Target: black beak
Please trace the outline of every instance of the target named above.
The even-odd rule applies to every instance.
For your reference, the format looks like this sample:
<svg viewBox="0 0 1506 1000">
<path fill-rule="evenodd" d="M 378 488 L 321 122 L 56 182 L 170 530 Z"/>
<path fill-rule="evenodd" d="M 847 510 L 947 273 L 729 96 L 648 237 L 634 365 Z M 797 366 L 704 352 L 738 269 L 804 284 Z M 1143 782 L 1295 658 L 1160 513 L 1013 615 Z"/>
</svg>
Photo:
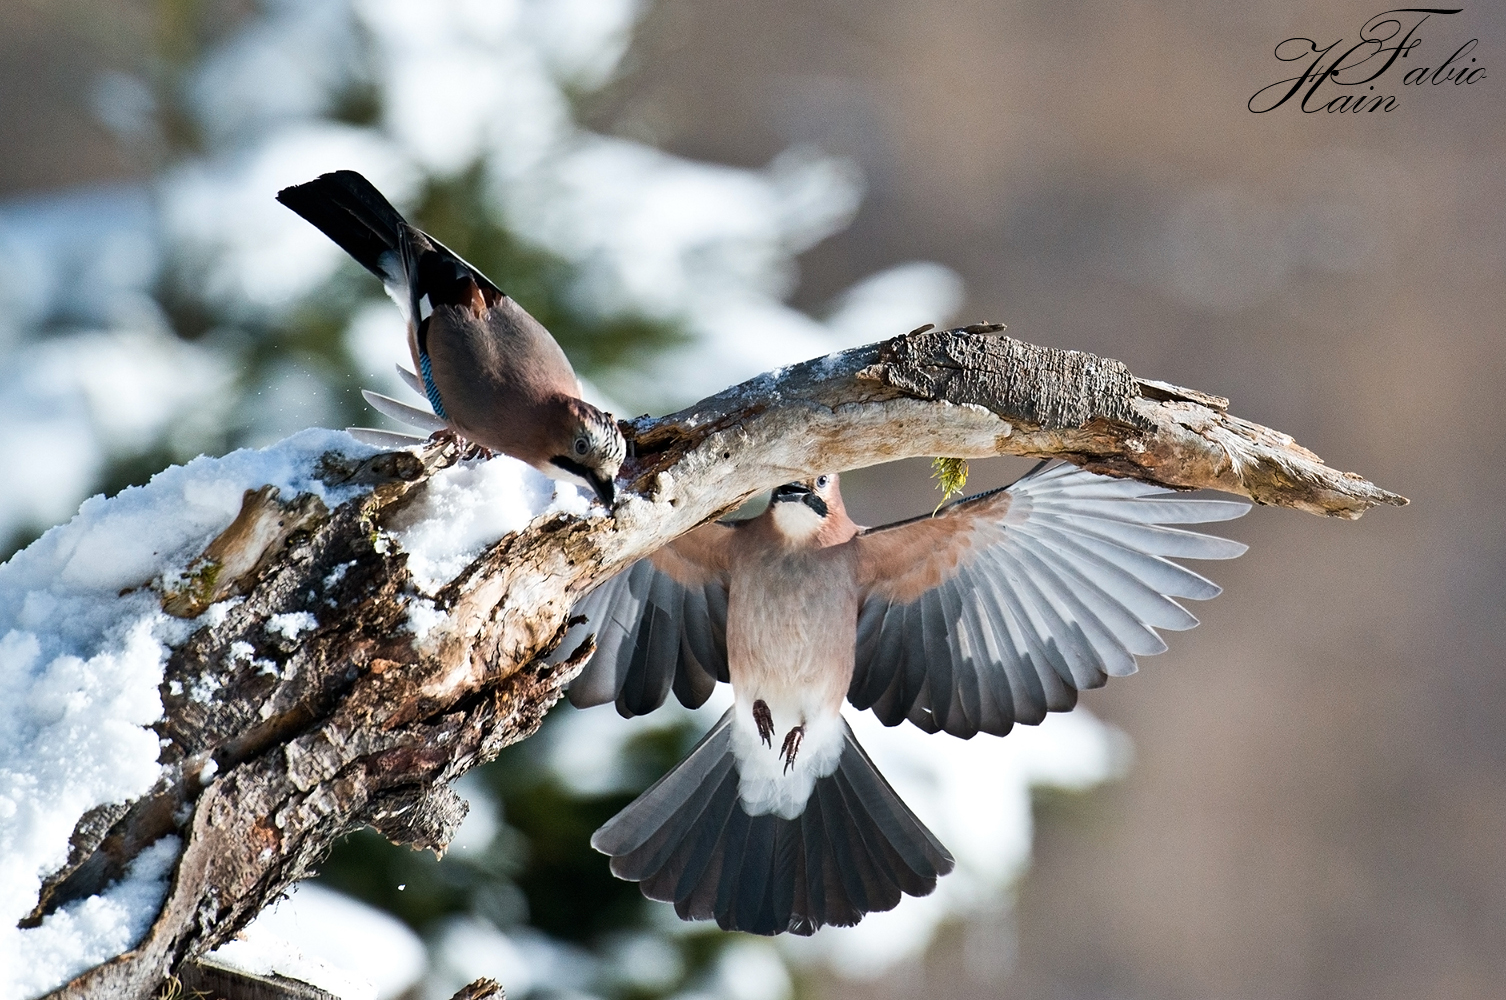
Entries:
<svg viewBox="0 0 1506 1000">
<path fill-rule="evenodd" d="M 608 510 L 612 508 L 615 496 L 615 485 L 612 479 L 600 475 L 594 472 L 587 472 L 586 478 L 602 503 Z"/>
<path fill-rule="evenodd" d="M 827 516 L 828 508 L 824 500 L 803 484 L 798 482 L 785 484 L 774 489 L 771 496 L 771 503 L 790 502 L 802 502 L 823 518 Z"/>
</svg>

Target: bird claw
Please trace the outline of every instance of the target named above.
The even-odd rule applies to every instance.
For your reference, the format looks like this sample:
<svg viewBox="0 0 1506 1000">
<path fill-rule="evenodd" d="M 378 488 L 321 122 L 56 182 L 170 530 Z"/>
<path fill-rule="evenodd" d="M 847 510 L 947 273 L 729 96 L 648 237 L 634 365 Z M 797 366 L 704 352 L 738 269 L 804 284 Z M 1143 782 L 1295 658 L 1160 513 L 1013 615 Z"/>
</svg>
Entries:
<svg viewBox="0 0 1506 1000">
<path fill-rule="evenodd" d="M 784 774 L 793 767 L 806 730 L 803 725 L 798 725 L 790 730 L 785 737 L 780 752 L 785 757 Z"/>
<path fill-rule="evenodd" d="M 430 443 L 453 444 L 457 449 L 462 459 L 480 458 L 488 460 L 494 458 L 496 453 L 492 450 L 467 439 L 452 428 L 446 427 L 432 433 L 429 438 Z"/>
<path fill-rule="evenodd" d="M 761 699 L 754 702 L 752 709 L 754 720 L 760 737 L 765 746 L 772 748 L 772 737 L 774 730 L 772 716 L 769 708 L 766 703 Z"/>
</svg>

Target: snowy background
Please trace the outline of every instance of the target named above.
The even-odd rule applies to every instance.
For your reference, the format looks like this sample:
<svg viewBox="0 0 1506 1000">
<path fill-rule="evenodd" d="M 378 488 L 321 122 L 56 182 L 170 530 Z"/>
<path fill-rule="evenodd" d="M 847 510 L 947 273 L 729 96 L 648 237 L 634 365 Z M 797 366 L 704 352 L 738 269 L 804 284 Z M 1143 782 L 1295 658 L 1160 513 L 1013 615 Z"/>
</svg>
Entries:
<svg viewBox="0 0 1506 1000">
<path fill-rule="evenodd" d="M 308 426 L 373 423 L 359 397 L 397 350 L 392 310 L 373 282 L 269 199 L 297 156 L 337 147 L 549 324 L 596 390 L 624 412 L 660 410 L 791 355 L 805 356 L 947 318 L 1002 321 L 1023 340 L 1120 358 L 1136 373 L 1227 395 L 1239 415 L 1290 433 L 1333 463 L 1414 500 L 1352 524 L 1258 509 L 1228 532 L 1252 545 L 1217 571 L 1226 592 L 1135 677 L 1083 696 L 1092 712 L 1129 736 L 1132 761 L 1108 744 L 1073 740 L 1081 763 L 1096 744 L 1124 771 L 1080 794 L 1049 785 L 997 795 L 1020 822 L 999 836 L 1009 888 L 943 923 L 924 954 L 848 980 L 834 948 L 816 959 L 771 951 L 654 917 L 585 845 L 590 830 L 672 762 L 699 723 L 617 729 L 608 708 L 601 728 L 624 740 L 611 792 L 580 784 L 583 767 L 556 755 L 567 712 L 467 789 L 477 803 L 470 844 L 441 862 L 353 836 L 331 859 L 320 882 L 399 917 L 447 977 L 478 955 L 564 992 L 657 998 L 754 984 L 825 1000 L 1022 996 L 1065 1000 L 1495 1000 L 1506 980 L 1506 492 L 1499 386 L 1506 379 L 1506 6 L 1433 17 L 1412 60 L 1440 61 L 1471 37 L 1486 78 L 1473 86 L 1395 87 L 1399 105 L 1386 116 L 1250 114 L 1246 102 L 1288 69 L 1271 52 L 1282 38 L 1350 39 L 1378 7 L 1342 1 L 1167 5 L 1159 0 L 655 0 L 629 11 L 610 2 L 475 5 L 457 38 L 449 4 L 365 6 L 268 0 L 14 0 L 0 5 L 0 555 L 69 518 L 86 495 L 114 492 L 202 453 L 266 444 Z M 849 507 L 866 524 L 928 511 L 935 498 L 923 462 L 844 476 Z M 968 752 L 967 764 L 988 766 L 981 740 L 933 752 Z M 1023 470 L 975 464 L 980 487 Z M 305 937 L 326 918 L 280 909 Z M 400 19 L 424 8 L 444 15 L 399 31 Z"/>
<path fill-rule="evenodd" d="M 558 332 L 598 394 L 622 413 L 664 412 L 764 370 L 950 318 L 963 300 L 962 280 L 940 263 L 907 261 L 852 283 L 815 316 L 786 304 L 798 278 L 795 258 L 849 223 L 862 198 L 863 178 L 851 162 L 796 144 L 756 170 L 714 165 L 581 127 L 575 103 L 610 81 L 640 11 L 627 2 L 267 2 L 156 76 L 104 73 L 93 90 L 94 110 L 124 144 L 153 159 L 148 181 L 0 203 L 0 445 L 13 477 L 0 499 L 0 536 L 18 546 L 47 525 L 68 520 L 91 491 L 128 489 L 111 502 L 98 498 L 0 570 L 0 671 L 10 698 L 0 768 L 0 879 L 8 904 L 0 932 L 0 997 L 30 998 L 134 942 L 161 898 L 176 842 L 163 841 L 118 886 L 18 931 L 43 875 L 62 863 L 73 824 L 89 808 L 140 793 L 155 777 L 156 691 L 167 650 L 183 627 L 157 612 L 148 593 L 117 601 L 115 592 L 177 569 L 232 517 L 241 489 L 267 482 L 308 489 L 308 456 L 335 439 L 310 435 L 146 478 L 169 461 L 270 445 L 304 428 L 366 421 L 353 389 L 400 391 L 391 367 L 407 353 L 398 313 L 326 238 L 272 200 L 277 189 L 335 168 L 355 168 L 492 275 Z M 942 925 L 1003 912 L 1030 851 L 1032 787 L 1085 788 L 1127 762 L 1124 743 L 1083 711 L 1001 740 L 958 742 L 852 720 L 882 770 L 959 859 L 935 895 L 808 941 L 746 941 L 679 924 L 669 909 L 613 887 L 616 915 L 579 929 L 539 913 L 536 894 L 580 893 L 573 910 L 599 908 L 590 889 L 531 870 L 541 843 L 508 822 L 530 795 L 592 806 L 633 795 L 652 779 L 641 747 L 680 748 L 716 719 L 721 703 L 627 723 L 609 709 L 559 711 L 541 736 L 466 783 L 474 811 L 446 862 L 395 857 L 387 847 L 359 838 L 331 858 L 329 884 L 396 911 L 398 921 L 331 889 L 310 885 L 272 910 L 222 956 L 247 968 L 299 975 L 348 995 L 445 997 L 472 977 L 494 975 L 519 999 L 533 992 L 784 1000 L 808 969 L 867 979 L 921 953 Z M 418 524 L 402 541 L 417 552 L 415 572 L 443 575 L 549 499 L 535 475 L 504 459 L 446 480 L 444 526 Z M 583 830 L 565 849 L 600 882 L 606 859 L 589 855 Z M 101 545 L 115 533 L 129 537 L 128 551 Z M 66 608 L 68 632 L 49 625 Z"/>
</svg>

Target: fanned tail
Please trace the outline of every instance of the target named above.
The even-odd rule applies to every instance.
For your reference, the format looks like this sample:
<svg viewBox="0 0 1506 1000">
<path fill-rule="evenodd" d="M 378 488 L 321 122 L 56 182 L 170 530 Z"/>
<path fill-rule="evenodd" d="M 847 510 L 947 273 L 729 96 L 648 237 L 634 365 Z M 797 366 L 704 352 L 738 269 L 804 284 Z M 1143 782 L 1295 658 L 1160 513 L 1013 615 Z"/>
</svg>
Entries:
<svg viewBox="0 0 1506 1000">
<path fill-rule="evenodd" d="M 731 739 L 732 714 L 730 710 L 683 761 L 593 835 L 592 847 L 612 857 L 611 868 L 618 877 L 639 882 L 646 897 L 672 902 L 683 919 L 715 919 L 721 928 L 767 935 L 790 932 L 807 936 L 823 925 L 853 926 L 867 913 L 892 909 L 904 894 L 926 896 L 954 865 L 951 855 L 894 793 L 843 722 L 845 743 L 835 771 L 817 781 L 802 813 L 791 820 L 772 814 L 749 816 L 738 794 L 739 773 Z"/>
</svg>

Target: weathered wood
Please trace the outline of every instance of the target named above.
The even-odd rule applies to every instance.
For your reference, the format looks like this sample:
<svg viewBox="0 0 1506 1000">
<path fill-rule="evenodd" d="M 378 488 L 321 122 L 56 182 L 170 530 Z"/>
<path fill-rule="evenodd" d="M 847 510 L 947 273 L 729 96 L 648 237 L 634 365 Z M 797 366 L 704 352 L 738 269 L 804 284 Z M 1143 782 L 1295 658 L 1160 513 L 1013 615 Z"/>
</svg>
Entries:
<svg viewBox="0 0 1506 1000">
<path fill-rule="evenodd" d="M 501 1000 L 506 1000 L 506 994 L 501 985 L 495 980 L 483 978 L 476 980 L 462 988 L 453 995 L 451 1000 Z"/>
<path fill-rule="evenodd" d="M 342 1000 L 336 995 L 312 985 L 277 975 L 263 976 L 244 972 L 208 961 L 184 963 L 178 977 L 183 1000 L 201 997 L 205 1000 Z"/>
<path fill-rule="evenodd" d="M 314 529 L 328 517 L 328 511 L 317 497 L 305 495 L 283 504 L 277 487 L 266 485 L 258 489 L 245 491 L 242 507 L 236 519 L 173 581 L 163 581 L 163 611 L 180 618 L 197 618 L 211 605 L 232 596 L 244 594 L 291 538 Z"/>
<path fill-rule="evenodd" d="M 432 472 L 459 459 L 450 441 L 356 465 L 331 455 L 324 473 L 332 481 L 374 483 L 372 491 L 329 512 L 314 512 L 290 532 L 250 531 L 272 511 L 312 506 L 247 491 L 247 508 L 193 566 L 250 567 L 227 575 L 245 601 L 225 608 L 172 653 L 163 682 L 163 775 L 151 793 L 120 810 L 92 813 L 81 823 L 69 867 L 49 880 L 36 917 L 104 886 L 144 847 L 169 832 L 186 843 L 164 907 L 138 948 L 77 977 L 55 996 L 145 998 L 171 972 L 225 940 L 316 864 L 335 838 L 368 824 L 396 841 L 442 852 L 465 811 L 449 783 L 508 744 L 532 734 L 590 651 L 588 644 L 554 666 L 544 662 L 564 634 L 569 608 L 594 583 L 763 489 L 803 476 L 917 456 L 1057 455 L 1092 469 L 1180 488 L 1211 487 L 1302 510 L 1352 518 L 1374 505 L 1407 502 L 1354 475 L 1332 470 L 1286 435 L 1230 416 L 1223 398 L 1136 378 L 1119 362 L 1024 344 L 982 327 L 917 333 L 762 375 L 672 415 L 623 422 L 634 453 L 622 472 L 627 482 L 612 517 L 548 514 L 499 541 L 434 596 L 447 621 L 418 643 L 406 623 L 414 595 L 403 552 L 382 529 L 423 490 Z M 320 627 L 293 640 L 267 627 L 273 614 L 313 612 Z M 223 594 L 219 576 L 213 588 L 186 600 L 172 582 L 160 584 L 165 600 L 182 613 L 202 611 L 206 594 Z"/>
</svg>

